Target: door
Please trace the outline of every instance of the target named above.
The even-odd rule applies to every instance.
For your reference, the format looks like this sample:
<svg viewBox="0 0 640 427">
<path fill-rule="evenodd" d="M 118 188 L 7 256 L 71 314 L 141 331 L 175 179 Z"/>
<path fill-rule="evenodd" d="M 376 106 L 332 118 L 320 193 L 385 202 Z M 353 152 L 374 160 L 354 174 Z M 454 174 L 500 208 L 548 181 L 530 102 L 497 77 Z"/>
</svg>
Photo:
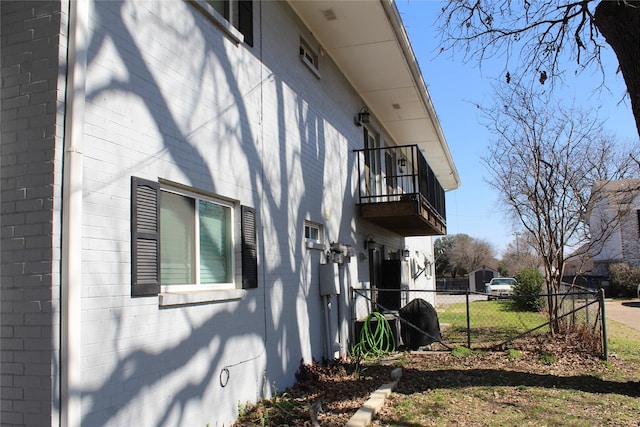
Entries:
<svg viewBox="0 0 640 427">
<path fill-rule="evenodd" d="M 397 191 L 397 177 L 398 173 L 397 168 L 397 157 L 395 151 L 387 148 L 385 151 L 385 170 L 386 192 L 387 196 L 385 201 L 393 201 L 398 200 L 392 196 L 395 195 Z"/>
<path fill-rule="evenodd" d="M 392 259 L 382 261 L 382 267 L 381 282 L 378 287 L 380 290 L 378 297 L 379 304 L 389 311 L 398 311 L 401 307 L 401 293 L 402 271 L 401 259 Z"/>
<path fill-rule="evenodd" d="M 365 173 L 366 195 L 369 199 L 369 202 L 376 202 L 381 193 L 381 188 L 380 175 L 381 171 L 380 150 L 380 141 L 377 135 L 364 128 L 365 148 Z"/>
</svg>

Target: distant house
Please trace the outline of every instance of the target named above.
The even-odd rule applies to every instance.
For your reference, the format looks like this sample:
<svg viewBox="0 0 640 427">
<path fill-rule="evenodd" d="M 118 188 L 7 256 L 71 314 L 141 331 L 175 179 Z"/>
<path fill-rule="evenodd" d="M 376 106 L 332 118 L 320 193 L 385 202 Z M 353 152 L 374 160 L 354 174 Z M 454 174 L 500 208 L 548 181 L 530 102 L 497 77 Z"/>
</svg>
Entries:
<svg viewBox="0 0 640 427">
<path fill-rule="evenodd" d="M 56 0 L 0 2 L 2 45 L 1 224 L 1 421 L 3 426 L 229 426 L 238 415 L 238 407 L 291 386 L 300 363 L 345 355 L 355 342 L 353 321 L 369 313 L 375 289 L 390 288 L 391 304 L 403 305 L 409 297 L 398 290 L 434 289 L 432 236 L 446 234 L 445 192 L 459 187 L 458 174 L 398 11 L 392 0 L 359 2 L 257 1 Z"/>
<path fill-rule="evenodd" d="M 599 276 L 608 276 L 607 267 L 612 263 L 623 262 L 633 266 L 640 266 L 640 179 L 628 179 L 605 182 L 599 182 L 594 185 L 592 199 L 596 200 L 590 212 L 589 222 L 592 239 L 591 249 L 593 268 L 593 274 Z"/>
</svg>

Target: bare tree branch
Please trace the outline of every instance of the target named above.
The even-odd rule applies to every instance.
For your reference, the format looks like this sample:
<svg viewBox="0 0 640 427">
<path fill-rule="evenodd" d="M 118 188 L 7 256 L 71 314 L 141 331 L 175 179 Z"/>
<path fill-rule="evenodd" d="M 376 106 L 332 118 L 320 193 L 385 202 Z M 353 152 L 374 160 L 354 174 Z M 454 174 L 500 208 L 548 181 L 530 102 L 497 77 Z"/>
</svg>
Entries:
<svg viewBox="0 0 640 427">
<path fill-rule="evenodd" d="M 603 67 L 601 55 L 603 47 L 608 45 L 616 54 L 627 89 L 637 129 L 640 136 L 640 64 L 637 47 L 640 42 L 640 2 L 631 0 L 611 1 L 600 0 L 564 1 L 560 0 L 524 1 L 457 0 L 446 3 L 439 17 L 442 47 L 440 52 L 462 50 L 463 61 L 476 60 L 480 65 L 488 59 L 504 59 L 503 73 L 507 82 L 530 85 L 536 82 L 544 84 L 549 80 L 552 87 L 557 78 L 563 78 L 569 64 L 574 63 L 578 65 L 577 73 L 589 66 L 597 67 L 602 75 L 603 88 L 605 71 Z"/>
<path fill-rule="evenodd" d="M 603 200 L 604 194 L 599 189 L 602 184 L 631 176 L 631 161 L 624 147 L 619 147 L 614 139 L 603 130 L 601 122 L 592 114 L 573 107 L 568 108 L 538 97 L 531 91 L 521 86 L 504 84 L 497 93 L 493 105 L 482 109 L 487 129 L 495 136 L 483 161 L 491 174 L 490 185 L 497 189 L 502 202 L 530 238 L 543 263 L 549 294 L 559 291 L 566 264 L 574 255 L 566 252 L 569 247 L 595 252 L 609 236 L 623 216 L 623 205 L 617 205 L 616 210 L 601 218 L 597 234 L 591 233 L 589 219 L 591 208 Z M 551 304 L 550 311 L 558 308 Z"/>
</svg>

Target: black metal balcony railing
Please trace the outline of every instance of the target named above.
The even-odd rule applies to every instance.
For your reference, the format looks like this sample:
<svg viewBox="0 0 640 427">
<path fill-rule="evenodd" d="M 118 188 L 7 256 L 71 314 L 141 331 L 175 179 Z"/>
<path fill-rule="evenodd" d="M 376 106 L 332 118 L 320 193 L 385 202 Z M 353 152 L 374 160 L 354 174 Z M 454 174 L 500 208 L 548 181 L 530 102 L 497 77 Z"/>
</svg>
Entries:
<svg viewBox="0 0 640 427">
<path fill-rule="evenodd" d="M 380 204 L 391 204 L 390 210 L 395 202 L 416 201 L 417 210 L 416 215 L 422 215 L 430 222 L 436 221 L 440 230 L 433 234 L 444 234 L 443 230 L 446 225 L 445 197 L 444 190 L 417 145 L 409 145 L 381 148 L 374 148 L 354 150 L 357 154 L 360 180 L 359 185 L 359 205 Z M 388 216 L 393 216 L 392 211 Z"/>
</svg>

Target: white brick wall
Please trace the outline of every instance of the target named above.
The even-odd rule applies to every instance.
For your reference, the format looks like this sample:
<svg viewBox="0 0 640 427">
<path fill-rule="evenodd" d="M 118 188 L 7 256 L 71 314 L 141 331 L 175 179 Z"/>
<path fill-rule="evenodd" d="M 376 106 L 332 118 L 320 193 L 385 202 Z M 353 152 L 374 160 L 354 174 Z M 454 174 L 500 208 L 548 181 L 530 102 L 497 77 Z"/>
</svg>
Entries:
<svg viewBox="0 0 640 427">
<path fill-rule="evenodd" d="M 56 198 L 60 196 L 60 177 L 54 173 L 59 171 L 61 135 L 57 131 L 60 125 L 57 106 L 62 96 L 58 93 L 59 47 L 64 41 L 61 30 L 62 7 L 59 2 L 17 2 L 3 1 L 0 5 L 2 40 L 0 47 L 2 83 L 0 158 L 1 219 L 0 262 L 1 303 L 0 310 L 0 378 L 0 423 L 4 426 L 20 425 L 45 426 L 54 424 L 55 373 L 52 369 L 51 356 L 57 348 L 56 336 L 59 284 L 59 244 L 56 238 L 60 221 Z"/>
</svg>

